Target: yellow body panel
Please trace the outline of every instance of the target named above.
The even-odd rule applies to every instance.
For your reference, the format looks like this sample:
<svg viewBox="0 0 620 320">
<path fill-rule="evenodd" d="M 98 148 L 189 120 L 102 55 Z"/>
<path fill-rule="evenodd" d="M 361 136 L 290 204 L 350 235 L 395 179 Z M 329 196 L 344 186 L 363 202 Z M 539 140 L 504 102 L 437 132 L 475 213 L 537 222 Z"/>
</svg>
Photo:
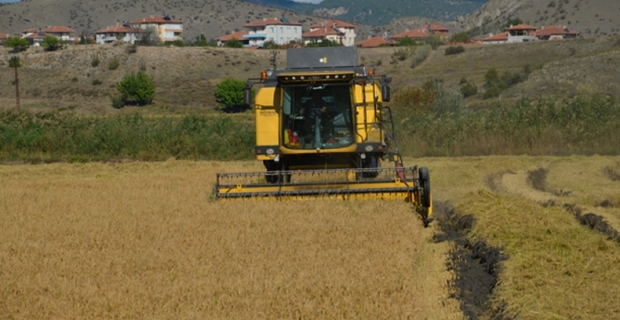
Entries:
<svg viewBox="0 0 620 320">
<path fill-rule="evenodd" d="M 276 102 L 280 100 L 276 96 L 276 88 L 261 88 L 258 92 L 255 102 L 255 111 L 256 119 L 255 123 L 256 129 L 256 144 L 259 146 L 267 146 L 280 145 L 279 136 L 280 129 L 279 112 Z"/>
</svg>

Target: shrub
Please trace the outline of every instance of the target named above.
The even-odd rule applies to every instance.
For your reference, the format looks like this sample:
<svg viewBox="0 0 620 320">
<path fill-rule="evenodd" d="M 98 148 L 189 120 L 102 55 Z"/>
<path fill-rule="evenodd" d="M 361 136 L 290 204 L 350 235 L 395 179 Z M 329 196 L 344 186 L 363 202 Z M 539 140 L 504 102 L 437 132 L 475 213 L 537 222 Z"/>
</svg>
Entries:
<svg viewBox="0 0 620 320">
<path fill-rule="evenodd" d="M 224 80 L 217 84 L 217 88 L 214 94 L 219 106 L 223 107 L 228 106 L 238 106 L 243 104 L 244 100 L 244 93 L 245 81 L 237 80 L 229 78 Z"/>
<path fill-rule="evenodd" d="M 223 46 L 229 48 L 243 48 L 243 43 L 239 40 L 235 38 L 233 38 L 225 42 Z"/>
<path fill-rule="evenodd" d="M 129 103 L 130 104 L 145 105 L 151 103 L 155 92 L 155 85 L 152 78 L 147 75 L 144 72 L 140 71 L 137 73 L 133 73 L 124 77 L 122 81 L 116 84 L 117 88 L 121 95 L 122 99 L 125 104 Z"/>
<path fill-rule="evenodd" d="M 137 44 L 132 44 L 127 47 L 126 51 L 128 54 L 132 54 L 137 52 Z"/>
<path fill-rule="evenodd" d="M 466 32 L 462 32 L 452 35 L 449 41 L 452 43 L 466 43 L 470 41 L 470 35 Z"/>
<path fill-rule="evenodd" d="M 406 60 L 415 51 L 409 48 L 399 48 L 393 52 L 391 56 L 393 64 L 399 62 L 397 61 L 402 61 Z"/>
<path fill-rule="evenodd" d="M 426 45 L 417 48 L 414 53 L 413 56 L 412 62 L 410 68 L 414 68 L 421 64 L 422 62 L 426 60 L 432 51 L 430 46 Z"/>
<path fill-rule="evenodd" d="M 102 83 L 102 81 L 100 80 L 96 79 L 92 81 L 92 85 L 101 85 Z"/>
<path fill-rule="evenodd" d="M 120 109 L 124 107 L 124 103 L 123 99 L 121 95 L 113 95 L 109 98 L 111 98 L 111 101 L 113 108 L 118 109 Z"/>
<path fill-rule="evenodd" d="M 100 62 L 100 61 L 98 53 L 97 53 L 91 56 L 91 66 L 97 68 Z"/>
<path fill-rule="evenodd" d="M 47 51 L 54 51 L 62 47 L 62 40 L 54 36 L 50 35 L 46 35 L 41 43 L 41 46 Z"/>
<path fill-rule="evenodd" d="M 424 43 L 430 46 L 433 50 L 437 49 L 440 45 L 444 44 L 444 41 L 439 36 L 435 35 L 430 35 L 424 38 Z"/>
<path fill-rule="evenodd" d="M 403 37 L 405 38 L 401 38 L 396 42 L 396 46 L 412 46 L 417 44 L 416 40 L 412 39 L 414 38 L 407 37 Z"/>
<path fill-rule="evenodd" d="M 115 57 L 109 62 L 108 69 L 111 70 L 116 70 L 120 65 L 119 59 L 116 57 Z"/>
<path fill-rule="evenodd" d="M 467 81 L 466 79 L 462 79 L 460 84 L 460 88 L 459 90 L 460 92 L 463 96 L 465 98 L 476 95 L 478 91 L 478 89 L 477 85 Z"/>
<path fill-rule="evenodd" d="M 462 46 L 455 47 L 451 46 L 445 49 L 445 55 L 450 55 L 457 54 L 461 53 L 465 51 L 465 48 Z"/>
</svg>

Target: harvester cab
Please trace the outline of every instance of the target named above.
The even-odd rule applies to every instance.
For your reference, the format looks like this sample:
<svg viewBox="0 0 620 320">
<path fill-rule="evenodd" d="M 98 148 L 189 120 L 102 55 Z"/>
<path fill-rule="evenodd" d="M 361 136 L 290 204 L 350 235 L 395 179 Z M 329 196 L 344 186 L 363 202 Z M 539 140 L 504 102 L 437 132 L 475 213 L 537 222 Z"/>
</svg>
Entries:
<svg viewBox="0 0 620 320">
<path fill-rule="evenodd" d="M 238 198 L 274 197 L 282 199 L 303 198 L 321 196 L 344 198 L 357 197 L 387 199 L 402 199 L 413 203 L 426 221 L 432 211 L 429 174 L 426 167 L 404 167 L 396 139 L 391 109 L 384 104 L 390 100 L 390 78 L 384 75 L 378 75 L 358 64 L 357 47 L 330 47 L 320 48 L 287 49 L 287 68 L 263 72 L 260 77 L 247 80 L 244 92 L 244 100 L 247 105 L 254 103 L 256 134 L 255 158 L 263 162 L 267 172 L 259 173 L 237 173 L 217 174 L 216 194 L 219 199 Z M 253 100 L 252 87 L 257 84 L 261 85 Z M 394 162 L 393 166 L 382 168 L 383 162 Z"/>
</svg>

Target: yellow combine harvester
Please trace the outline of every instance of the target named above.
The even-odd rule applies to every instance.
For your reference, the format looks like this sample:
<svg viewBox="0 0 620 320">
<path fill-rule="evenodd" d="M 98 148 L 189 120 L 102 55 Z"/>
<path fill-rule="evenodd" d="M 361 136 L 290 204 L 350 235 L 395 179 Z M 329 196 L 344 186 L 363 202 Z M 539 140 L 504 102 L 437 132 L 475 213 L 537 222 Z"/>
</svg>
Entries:
<svg viewBox="0 0 620 320">
<path fill-rule="evenodd" d="M 252 101 L 252 88 L 254 84 L 262 84 L 255 97 L 256 144 L 255 149 L 256 158 L 264 162 L 267 172 L 225 173 L 218 174 L 215 192 L 218 199 L 251 198 L 299 199 L 321 197 L 348 199 L 362 198 L 371 199 L 398 199 L 412 203 L 426 222 L 432 211 L 429 171 L 426 167 L 404 167 L 396 142 L 391 109 L 383 104 L 390 99 L 390 77 L 375 75 L 374 71 L 358 65 L 357 48 L 353 47 L 287 49 L 287 68 L 264 72 L 260 78 L 249 79 L 245 88 L 245 104 L 250 105 Z M 380 168 L 383 161 L 394 162 L 394 167 Z"/>
</svg>

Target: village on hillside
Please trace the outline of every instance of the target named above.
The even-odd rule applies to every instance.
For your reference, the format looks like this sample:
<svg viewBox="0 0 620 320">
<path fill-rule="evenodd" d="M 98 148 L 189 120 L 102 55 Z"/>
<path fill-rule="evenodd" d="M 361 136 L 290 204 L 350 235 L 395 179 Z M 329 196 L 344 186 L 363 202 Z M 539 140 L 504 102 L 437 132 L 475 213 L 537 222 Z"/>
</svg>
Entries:
<svg viewBox="0 0 620 320">
<path fill-rule="evenodd" d="M 335 45 L 367 48 L 398 45 L 402 40 L 422 42 L 430 36 L 438 37 L 443 43 L 448 43 L 451 36 L 449 29 L 440 25 L 428 24 L 392 35 L 384 34 L 356 42 L 355 24 L 337 20 L 328 20 L 311 25 L 308 31 L 303 31 L 302 23 L 284 18 L 265 18 L 242 25 L 242 30 L 214 38 L 216 46 L 225 46 L 227 42 L 235 40 L 242 47 L 248 49 L 257 49 L 273 46 L 287 47 L 321 43 L 327 41 Z M 46 28 L 28 28 L 13 37 L 25 38 L 31 46 L 39 46 L 46 36 L 53 36 L 67 43 L 90 42 L 104 45 L 121 42 L 133 44 L 144 40 L 145 36 L 152 37 L 158 43 L 183 43 L 183 21 L 172 18 L 168 15 L 153 15 L 121 23 L 98 30 L 91 36 L 84 40 L 84 35 L 78 37 L 75 30 L 64 26 L 50 26 Z M 486 44 L 513 43 L 577 38 L 581 34 L 564 26 L 537 27 L 525 24 L 507 27 L 504 32 L 476 40 L 469 40 L 466 44 Z M 10 35 L 0 32 L 0 45 L 4 45 Z"/>
</svg>

